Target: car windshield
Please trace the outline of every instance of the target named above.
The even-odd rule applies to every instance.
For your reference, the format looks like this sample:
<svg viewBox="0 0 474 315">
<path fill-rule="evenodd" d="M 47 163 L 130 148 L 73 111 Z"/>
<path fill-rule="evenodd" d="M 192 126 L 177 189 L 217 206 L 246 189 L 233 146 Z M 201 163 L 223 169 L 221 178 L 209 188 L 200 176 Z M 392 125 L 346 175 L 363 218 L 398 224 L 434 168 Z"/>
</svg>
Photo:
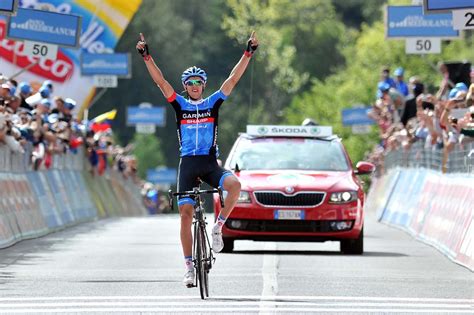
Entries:
<svg viewBox="0 0 474 315">
<path fill-rule="evenodd" d="M 239 169 L 244 170 L 283 170 L 288 169 L 295 170 L 341 171 L 346 171 L 350 169 L 341 143 L 337 141 L 327 141 L 315 139 L 297 138 L 268 138 L 248 139 L 242 138 L 239 142 L 226 166 L 234 169 L 237 163 Z"/>
</svg>

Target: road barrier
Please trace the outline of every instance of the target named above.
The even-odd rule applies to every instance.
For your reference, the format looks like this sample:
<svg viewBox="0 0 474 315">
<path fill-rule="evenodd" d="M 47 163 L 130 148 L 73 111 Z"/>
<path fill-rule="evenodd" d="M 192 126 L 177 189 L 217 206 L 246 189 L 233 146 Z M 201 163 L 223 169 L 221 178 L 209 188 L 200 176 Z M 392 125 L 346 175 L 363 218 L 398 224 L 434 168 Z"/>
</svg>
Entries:
<svg viewBox="0 0 474 315">
<path fill-rule="evenodd" d="M 33 171 L 29 162 L 30 150 L 23 154 L 13 153 L 5 146 L 0 144 L 0 248 L 4 248 L 12 245 L 21 240 L 38 237 L 79 223 L 112 216 L 139 216 L 147 213 L 140 200 L 139 188 L 129 179 L 125 179 L 122 175 L 113 170 L 109 170 L 102 176 L 93 177 L 87 169 L 87 164 L 82 150 L 76 154 L 69 153 L 54 156 L 51 168 L 45 170 Z"/>
<path fill-rule="evenodd" d="M 437 171 L 420 168 L 400 168 L 396 167 L 389 170 L 386 174 L 375 180 L 368 194 L 366 210 L 376 212 L 378 220 L 384 223 L 398 227 L 409 233 L 415 237 L 435 247 L 452 260 L 474 271 L 474 226 L 473 222 L 474 198 L 474 174 L 443 174 Z"/>
</svg>

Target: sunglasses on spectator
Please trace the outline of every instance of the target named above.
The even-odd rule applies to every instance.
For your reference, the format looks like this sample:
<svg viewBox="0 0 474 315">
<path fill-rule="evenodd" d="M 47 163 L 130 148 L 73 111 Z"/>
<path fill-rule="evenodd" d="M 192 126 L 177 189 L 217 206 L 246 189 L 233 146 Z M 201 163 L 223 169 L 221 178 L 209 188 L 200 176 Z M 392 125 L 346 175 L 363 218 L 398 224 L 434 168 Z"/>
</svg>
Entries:
<svg viewBox="0 0 474 315">
<path fill-rule="evenodd" d="M 189 80 L 184 83 L 188 86 L 200 86 L 204 84 L 205 83 L 201 80 Z"/>
</svg>

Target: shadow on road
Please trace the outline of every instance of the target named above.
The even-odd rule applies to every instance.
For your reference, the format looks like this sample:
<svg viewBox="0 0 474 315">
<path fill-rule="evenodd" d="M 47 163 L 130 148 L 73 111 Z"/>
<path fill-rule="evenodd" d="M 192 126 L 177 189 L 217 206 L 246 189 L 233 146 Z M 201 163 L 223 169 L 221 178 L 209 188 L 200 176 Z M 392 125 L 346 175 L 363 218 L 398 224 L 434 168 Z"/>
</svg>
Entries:
<svg viewBox="0 0 474 315">
<path fill-rule="evenodd" d="M 41 259 L 45 260 L 44 253 L 51 251 L 55 251 L 62 250 L 75 241 L 75 237 L 85 236 L 86 238 L 91 231 L 97 233 L 106 229 L 105 225 L 109 223 L 120 222 L 120 218 L 107 218 L 99 221 L 81 223 L 71 227 L 36 238 L 23 240 L 6 248 L 0 249 L 0 269 L 15 264 L 30 265 L 34 265 L 37 259 Z"/>
<path fill-rule="evenodd" d="M 253 298 L 247 297 L 223 298 L 221 297 L 217 298 L 213 298 L 212 296 L 207 299 L 207 300 L 211 301 L 232 302 L 259 302 L 263 301 L 280 302 L 293 303 L 291 302 L 300 303 L 307 303 L 311 305 L 315 302 L 314 301 L 310 299 L 306 300 L 302 299 L 282 298 L 278 297 L 279 296 L 263 297 L 265 296 Z"/>
<path fill-rule="evenodd" d="M 172 280 L 85 280 L 83 281 L 76 281 L 74 282 L 85 283 L 175 283 L 179 282 L 180 283 L 182 281 Z"/>
</svg>

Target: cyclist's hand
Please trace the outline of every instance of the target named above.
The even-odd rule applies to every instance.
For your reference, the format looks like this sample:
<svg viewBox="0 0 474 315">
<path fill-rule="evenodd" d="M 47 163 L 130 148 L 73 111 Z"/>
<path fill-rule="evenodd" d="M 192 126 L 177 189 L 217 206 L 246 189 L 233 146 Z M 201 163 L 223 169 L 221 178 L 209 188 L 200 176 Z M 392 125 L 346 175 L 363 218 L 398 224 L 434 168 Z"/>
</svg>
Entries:
<svg viewBox="0 0 474 315">
<path fill-rule="evenodd" d="M 146 57 L 150 55 L 149 54 L 148 46 L 142 33 L 140 33 L 140 39 L 137 43 L 136 48 L 138 52 L 138 53 L 142 55 L 142 57 Z"/>
<path fill-rule="evenodd" d="M 258 44 L 258 39 L 256 38 L 255 31 L 252 31 L 252 32 L 248 41 L 247 42 L 247 46 L 246 51 L 252 54 L 257 50 L 259 43 Z"/>
</svg>

